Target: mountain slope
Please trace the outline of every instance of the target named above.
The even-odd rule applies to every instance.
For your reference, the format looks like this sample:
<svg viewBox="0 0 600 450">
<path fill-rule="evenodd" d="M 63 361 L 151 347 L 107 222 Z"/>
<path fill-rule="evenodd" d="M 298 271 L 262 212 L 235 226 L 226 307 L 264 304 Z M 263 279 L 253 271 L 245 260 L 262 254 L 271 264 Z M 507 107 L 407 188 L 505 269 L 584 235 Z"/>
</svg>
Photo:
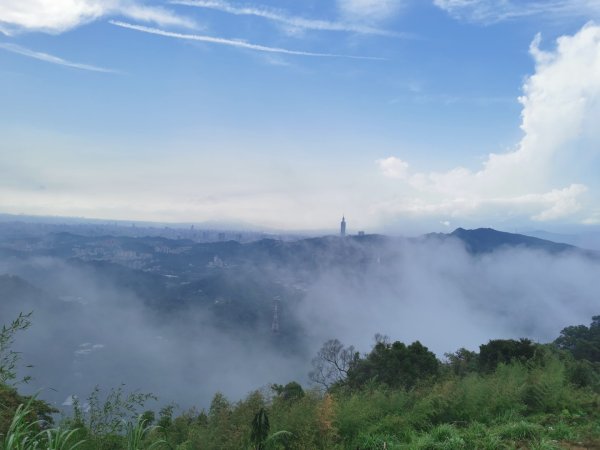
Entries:
<svg viewBox="0 0 600 450">
<path fill-rule="evenodd" d="M 543 250 L 554 254 L 566 251 L 581 251 L 576 247 L 568 244 L 558 243 L 546 240 L 528 236 L 498 231 L 490 228 L 483 228 L 471 230 L 466 230 L 462 228 L 458 228 L 446 236 L 457 238 L 464 242 L 468 250 L 472 253 L 486 253 L 491 252 L 500 248 L 513 247 L 521 247 L 533 249 Z"/>
</svg>

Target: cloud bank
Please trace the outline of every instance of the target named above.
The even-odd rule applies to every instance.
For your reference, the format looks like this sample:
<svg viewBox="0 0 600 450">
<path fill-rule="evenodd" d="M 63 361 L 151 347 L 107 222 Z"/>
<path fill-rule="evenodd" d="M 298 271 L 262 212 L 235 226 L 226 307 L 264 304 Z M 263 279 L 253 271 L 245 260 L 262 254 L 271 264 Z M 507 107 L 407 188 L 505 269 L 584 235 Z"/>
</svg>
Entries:
<svg viewBox="0 0 600 450">
<path fill-rule="evenodd" d="M 9 35 L 21 32 L 41 32 L 53 34 L 58 34 L 108 16 L 122 16 L 139 21 L 150 22 L 163 26 L 173 26 L 189 28 L 196 28 L 195 23 L 188 18 L 182 17 L 167 9 L 157 6 L 152 6 L 132 0 L 7 0 L 0 3 L 0 32 Z"/>
<path fill-rule="evenodd" d="M 370 262 L 358 273 L 332 267 L 311 284 L 297 314 L 303 319 L 306 331 L 314 343 L 336 338 L 348 345 L 353 344 L 362 351 L 368 351 L 373 343 L 373 337 L 377 332 L 405 342 L 419 340 L 440 356 L 463 347 L 475 350 L 490 339 L 527 337 L 539 342 L 552 342 L 564 327 L 588 322 L 598 309 L 597 300 L 600 288 L 595 281 L 600 264 L 575 253 L 552 254 L 524 248 L 506 248 L 482 255 L 468 254 L 461 241 L 429 239 L 399 242 L 373 252 Z"/>
<path fill-rule="evenodd" d="M 597 124 L 600 119 L 600 26 L 590 23 L 573 36 L 559 37 L 555 51 L 545 51 L 540 48 L 541 36 L 536 36 L 529 49 L 536 65 L 536 72 L 526 79 L 520 99 L 523 137 L 514 150 L 499 154 L 493 153 L 487 156 L 481 169 L 474 171 L 462 166 L 443 172 L 422 172 L 411 170 L 409 163 L 396 156 L 380 159 L 376 162 L 383 176 L 397 180 L 399 188 L 411 194 L 401 194 L 378 205 L 377 209 L 412 214 L 473 217 L 489 216 L 499 211 L 506 216 L 528 217 L 533 220 L 542 221 L 575 218 L 581 223 L 589 219 L 578 215 L 584 208 L 588 186 L 575 178 L 574 171 L 568 170 L 579 154 L 590 149 L 584 138 L 597 135 Z"/>
<path fill-rule="evenodd" d="M 251 332 L 221 327 L 219 318 L 202 305 L 194 304 L 178 309 L 165 304 L 158 309 L 149 305 L 149 301 L 116 281 L 115 277 L 93 269 L 90 265 L 68 263 L 60 259 L 40 257 L 23 260 L 0 259 L 0 277 L 7 273 L 20 276 L 37 289 L 17 299 L 8 296 L 0 306 L 0 316 L 4 321 L 16 317 L 19 312 L 33 311 L 32 328 L 19 336 L 14 348 L 22 353 L 21 359 L 24 364 L 32 364 L 33 368 L 24 370 L 34 378 L 33 382 L 21 388 L 25 391 L 38 393 L 59 407 L 73 395 L 85 399 L 97 384 L 105 391 L 124 383 L 129 391 L 151 392 L 159 396 L 162 405 L 175 401 L 184 409 L 194 406 L 208 407 L 211 398 L 218 390 L 235 399 L 272 382 L 286 382 L 295 377 L 305 375 L 305 358 L 289 350 L 283 351 L 274 345 L 269 323 L 261 329 Z"/>
</svg>

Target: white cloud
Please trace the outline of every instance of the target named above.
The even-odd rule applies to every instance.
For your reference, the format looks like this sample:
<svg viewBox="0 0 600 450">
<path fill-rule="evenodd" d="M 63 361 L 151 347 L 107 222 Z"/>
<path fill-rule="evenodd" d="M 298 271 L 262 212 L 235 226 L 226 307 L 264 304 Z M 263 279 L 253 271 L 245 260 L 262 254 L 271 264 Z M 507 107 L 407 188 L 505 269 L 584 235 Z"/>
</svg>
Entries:
<svg viewBox="0 0 600 450">
<path fill-rule="evenodd" d="M 532 217 L 533 220 L 541 221 L 545 221 L 557 219 L 574 214 L 579 211 L 580 205 L 578 201 L 579 196 L 587 191 L 587 187 L 579 184 L 573 184 L 567 188 L 560 190 L 554 190 L 543 195 L 534 197 L 534 200 L 543 202 L 547 204 L 547 209 L 542 210 L 540 213 Z"/>
<path fill-rule="evenodd" d="M 587 217 L 582 221 L 583 224 L 588 225 L 599 225 L 600 223 L 600 211 L 594 211 Z"/>
<path fill-rule="evenodd" d="M 292 31 L 297 30 L 308 30 L 331 31 L 350 32 L 362 34 L 368 34 L 399 37 L 403 35 L 402 34 L 370 26 L 355 23 L 331 21 L 314 19 L 309 19 L 302 17 L 292 16 L 284 12 L 264 7 L 250 6 L 238 6 L 226 1 L 220 0 L 174 0 L 169 3 L 190 6 L 215 10 L 238 16 L 254 16 L 259 17 L 282 24 Z"/>
<path fill-rule="evenodd" d="M 195 27 L 194 22 L 187 18 L 181 17 L 170 11 L 161 7 L 144 5 L 133 0 L 5 0 L 0 3 L 0 31 L 8 35 L 25 31 L 36 31 L 55 34 L 63 32 L 106 16 L 123 16 L 136 20 L 156 23 L 162 26 L 177 26 L 191 28 Z"/>
<path fill-rule="evenodd" d="M 153 6 L 151 7 L 134 3 L 127 5 L 121 5 L 118 10 L 118 13 L 135 20 L 154 23 L 160 26 L 172 26 L 196 29 L 199 27 L 192 19 L 175 14 L 171 11 L 161 7 Z"/>
<path fill-rule="evenodd" d="M 119 73 L 116 71 L 92 65 L 72 62 L 50 54 L 35 51 L 10 43 L 0 43 L 0 49 L 2 49 L 25 56 L 54 64 L 60 65 L 83 70 L 108 73 Z"/>
<path fill-rule="evenodd" d="M 347 58 L 356 59 L 381 60 L 382 58 L 363 56 L 342 55 L 338 54 L 320 53 L 293 50 L 282 48 L 265 46 L 257 44 L 253 44 L 245 41 L 232 39 L 193 34 L 187 34 L 179 33 L 138 25 L 117 21 L 109 21 L 113 25 L 133 30 L 177 39 L 198 41 L 247 49 L 257 51 L 271 53 L 277 53 L 300 56 L 321 57 Z"/>
<path fill-rule="evenodd" d="M 401 0 L 337 0 L 337 4 L 340 11 L 343 15 L 354 20 L 361 21 L 378 21 L 390 18 L 396 14 L 401 8 L 404 2 Z"/>
<path fill-rule="evenodd" d="M 395 157 L 392 156 L 384 159 L 380 159 L 376 161 L 380 168 L 384 176 L 391 178 L 403 179 L 407 178 L 409 165 L 405 162 Z"/>
<path fill-rule="evenodd" d="M 596 17 L 600 15 L 600 0 L 545 0 L 541 1 L 505 0 L 434 0 L 434 4 L 447 12 L 455 18 L 465 20 L 487 24 L 529 16 L 554 16 L 559 15 L 563 17 Z"/>
<path fill-rule="evenodd" d="M 589 23 L 573 36 L 563 36 L 557 40 L 555 51 L 544 51 L 539 48 L 541 38 L 537 35 L 529 49 L 536 63 L 536 72 L 525 81 L 520 101 L 523 106 L 521 128 L 525 134 L 514 150 L 500 154 L 489 154 L 479 171 L 474 172 L 464 167 L 458 167 L 446 172 L 405 173 L 409 165 L 394 157 L 376 161 L 384 176 L 403 179 L 413 193 L 381 204 L 379 208 L 421 214 L 453 216 L 502 213 L 506 215 L 528 215 L 532 220 L 545 221 L 571 217 L 583 208 L 583 197 L 588 188 L 579 180 L 572 180 L 568 162 L 577 158 L 577 151 L 583 151 L 579 137 L 591 133 L 597 134 L 598 110 L 596 106 L 600 100 L 600 27 Z M 561 184 L 567 179 L 567 187 L 556 187 L 559 179 Z"/>
</svg>

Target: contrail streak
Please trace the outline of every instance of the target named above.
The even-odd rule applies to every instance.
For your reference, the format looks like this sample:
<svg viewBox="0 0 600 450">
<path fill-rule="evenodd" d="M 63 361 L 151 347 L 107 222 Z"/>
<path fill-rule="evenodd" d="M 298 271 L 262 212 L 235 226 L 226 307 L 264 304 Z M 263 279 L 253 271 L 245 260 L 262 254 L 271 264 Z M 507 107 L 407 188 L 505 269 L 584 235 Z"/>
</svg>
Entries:
<svg viewBox="0 0 600 450">
<path fill-rule="evenodd" d="M 167 31 L 155 28 L 132 24 L 124 22 L 111 20 L 110 23 L 116 26 L 129 29 L 152 34 L 179 39 L 205 42 L 242 48 L 264 52 L 313 57 L 348 58 L 352 59 L 375 60 L 384 60 L 384 58 L 364 56 L 359 56 L 324 53 L 318 53 L 312 52 L 291 50 L 283 48 L 273 47 L 249 43 L 241 40 L 229 39 L 202 35 L 190 34 L 185 34 Z"/>
</svg>

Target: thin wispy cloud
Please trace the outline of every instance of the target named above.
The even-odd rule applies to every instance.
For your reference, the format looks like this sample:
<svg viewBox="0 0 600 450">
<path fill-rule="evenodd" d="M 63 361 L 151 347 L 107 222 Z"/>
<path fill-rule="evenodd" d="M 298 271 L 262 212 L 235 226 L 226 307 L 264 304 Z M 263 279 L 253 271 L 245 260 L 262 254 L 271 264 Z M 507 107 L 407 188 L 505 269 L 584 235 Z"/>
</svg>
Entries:
<svg viewBox="0 0 600 450">
<path fill-rule="evenodd" d="M 406 0 L 337 0 L 337 7 L 344 16 L 356 21 L 365 22 L 375 22 L 387 20 L 397 14 L 406 4 Z"/>
<path fill-rule="evenodd" d="M 353 59 L 376 60 L 384 60 L 384 58 L 365 56 L 360 56 L 325 53 L 321 53 L 293 50 L 250 43 L 242 40 L 231 39 L 193 34 L 186 34 L 168 31 L 119 21 L 111 20 L 110 23 L 116 26 L 142 32 L 168 37 L 185 40 L 197 41 L 229 46 L 257 51 L 271 53 L 277 53 L 290 55 L 314 57 L 347 58 Z"/>
<path fill-rule="evenodd" d="M 487 24 L 527 17 L 543 15 L 547 17 L 600 17 L 600 0 L 551 0 L 535 1 L 507 0 L 503 1 L 489 0 L 434 0 L 434 4 L 458 19 Z"/>
<path fill-rule="evenodd" d="M 399 33 L 370 26 L 354 23 L 313 19 L 289 15 L 283 12 L 264 7 L 248 6 L 238 6 L 226 1 L 220 0 L 172 0 L 170 4 L 182 5 L 215 10 L 238 16 L 253 16 L 262 18 L 285 25 L 294 29 L 326 31 L 348 32 L 393 37 L 408 37 L 408 34 Z"/>
<path fill-rule="evenodd" d="M 45 53 L 36 51 L 11 43 L 0 43 L 0 49 L 42 61 L 50 63 L 64 66 L 82 70 L 107 73 L 119 73 L 118 71 L 87 64 L 80 63 L 69 61 L 59 57 Z"/>
</svg>

